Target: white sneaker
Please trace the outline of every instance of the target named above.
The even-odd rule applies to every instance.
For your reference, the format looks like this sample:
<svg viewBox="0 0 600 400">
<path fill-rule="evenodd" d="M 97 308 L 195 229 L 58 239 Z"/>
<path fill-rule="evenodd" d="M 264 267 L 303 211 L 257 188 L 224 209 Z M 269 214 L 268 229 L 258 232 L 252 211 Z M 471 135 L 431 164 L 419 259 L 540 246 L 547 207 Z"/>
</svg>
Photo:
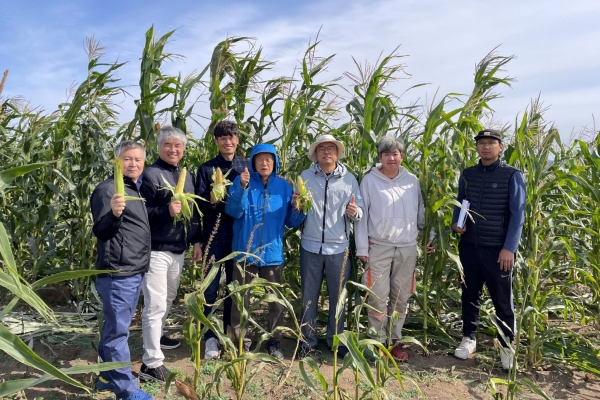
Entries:
<svg viewBox="0 0 600 400">
<path fill-rule="evenodd" d="M 215 359 L 219 358 L 219 352 L 218 343 L 219 343 L 217 338 L 212 337 L 208 339 L 207 339 L 205 343 L 205 346 L 204 359 Z"/>
<path fill-rule="evenodd" d="M 474 340 L 469 337 L 463 337 L 463 338 L 460 344 L 456 349 L 454 353 L 454 356 L 460 359 L 468 359 L 469 355 L 476 351 L 476 340 Z"/>
<path fill-rule="evenodd" d="M 500 357 L 502 365 L 504 371 L 509 371 L 511 367 L 514 363 L 516 369 L 517 368 L 517 364 L 515 360 L 514 353 L 512 349 L 504 347 L 503 346 L 500 350 Z"/>
</svg>

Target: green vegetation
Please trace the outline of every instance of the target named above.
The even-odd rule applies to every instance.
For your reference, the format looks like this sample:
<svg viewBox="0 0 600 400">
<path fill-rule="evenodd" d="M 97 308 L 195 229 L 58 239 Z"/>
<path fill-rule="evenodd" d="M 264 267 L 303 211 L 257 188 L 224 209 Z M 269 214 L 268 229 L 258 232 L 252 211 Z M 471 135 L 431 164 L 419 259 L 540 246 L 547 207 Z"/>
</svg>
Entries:
<svg viewBox="0 0 600 400">
<path fill-rule="evenodd" d="M 514 57 L 490 53 L 476 65 L 473 90 L 469 95 L 449 94 L 424 106 L 400 107 L 389 85 L 403 77 L 403 66 L 396 51 L 372 64 L 357 65 L 358 72 L 345 74 L 352 87 L 346 92 L 341 80 L 323 80 L 322 75 L 335 56 L 317 57 L 318 42 L 309 45 L 296 71 L 290 71 L 290 77 L 268 77 L 272 62 L 263 59 L 254 39 L 240 37 L 227 39 L 216 45 L 209 65 L 186 77 L 167 75 L 162 68 L 174 55 L 164 51 L 173 32 L 155 38 L 152 28 L 147 32 L 140 69 L 140 86 L 132 121 L 119 125 L 116 97 L 124 92 L 116 77 L 122 64 L 102 62 L 102 48 L 92 39 L 88 40 L 87 78 L 73 91 L 70 99 L 48 115 L 16 99 L 0 97 L 0 248 L 2 256 L 0 279 L 4 306 L 0 318 L 4 318 L 20 298 L 51 323 L 57 323 L 52 311 L 38 296 L 35 290 L 60 281 L 71 281 L 72 297 L 80 304 L 93 297 L 90 286 L 95 258 L 89 200 L 93 187 L 112 173 L 112 148 L 121 139 L 136 139 L 145 142 L 150 163 L 156 156 L 156 122 L 167 122 L 189 132 L 193 122 L 210 113 L 208 128 L 199 138 L 191 135 L 184 162 L 190 172 L 217 152 L 210 131 L 223 118 L 233 118 L 241 128 L 239 148 L 247 154 L 254 144 L 271 140 L 279 149 L 282 176 L 292 180 L 310 164 L 307 146 L 323 133 L 331 133 L 347 144 L 345 164 L 360 180 L 377 161 L 376 144 L 385 134 L 402 137 L 408 145 L 403 165 L 418 177 L 426 200 L 426 232 L 433 228 L 437 235 L 435 253 L 422 255 L 418 265 L 419 282 L 406 323 L 407 340 L 429 349 L 453 348 L 460 339 L 456 314 L 460 307 L 461 266 L 457 256 L 457 237 L 450 232 L 450 220 L 460 171 L 477 160 L 472 137 L 492 120 L 492 107 L 500 87 L 510 85 L 512 78 L 500 75 Z M 535 98 L 511 126 L 502 126 L 508 136 L 503 158 L 523 172 L 527 185 L 526 221 L 516 264 L 515 301 L 519 329 L 515 345 L 521 369 L 533 368 L 547 362 L 572 366 L 600 376 L 600 141 L 596 131 L 567 144 L 552 124 L 544 120 L 544 106 Z M 306 377 L 299 397 L 337 398 L 344 397 L 392 398 L 386 389 L 386 381 L 408 379 L 382 357 L 388 351 L 365 339 L 364 286 L 352 283 L 343 289 L 348 313 L 346 330 L 335 339 L 351 350 L 343 363 L 334 358 L 334 384 L 322 382 L 318 365 L 307 360 L 300 363 Z M 244 353 L 243 344 L 220 335 L 231 361 L 224 364 L 201 363 L 200 336 L 208 326 L 221 333 L 218 317 L 203 315 L 204 291 L 204 268 L 193 266 L 183 288 L 190 316 L 184 333 L 192 348 L 192 361 L 197 369 L 192 385 L 204 398 L 221 398 L 225 379 L 234 387 L 236 398 L 259 396 L 255 377 L 264 362 L 275 361 L 258 350 Z M 285 305 L 290 315 L 299 314 L 299 234 L 290 230 L 285 237 L 288 258 L 282 287 L 258 279 L 230 287 L 235 306 L 241 306 L 244 292 L 253 291 L 252 310 L 264 302 L 277 301 Z M 17 360 L 45 373 L 42 377 L 0 383 L 2 397 L 49 379 L 59 379 L 86 390 L 69 374 L 98 371 L 100 366 L 56 368 L 39 357 L 18 338 L 0 325 L 0 348 Z M 504 380 L 490 380 L 489 389 L 512 398 L 525 387 L 545 397 L 531 381 L 519 378 L 513 369 Z M 483 303 L 481 334 L 495 335 L 497 329 L 490 303 Z M 342 392 L 336 384 L 337 374 L 346 369 L 354 371 L 355 393 Z M 188 100 L 193 92 L 206 87 L 210 110 L 201 110 L 197 101 Z M 354 282 L 359 282 L 360 270 L 355 257 L 349 257 Z M 243 323 L 256 328 L 265 339 L 264 329 L 245 313 Z M 214 384 L 200 385 L 201 375 L 215 375 Z M 293 317 L 289 334 L 298 337 L 298 323 Z M 420 392 L 412 387 L 409 392 L 394 397 L 408 398 Z M 376 358 L 372 362 L 365 360 L 365 348 Z M 289 375 L 285 371 L 277 378 L 281 385 Z M 250 115 L 245 108 L 251 104 L 254 110 Z"/>
</svg>

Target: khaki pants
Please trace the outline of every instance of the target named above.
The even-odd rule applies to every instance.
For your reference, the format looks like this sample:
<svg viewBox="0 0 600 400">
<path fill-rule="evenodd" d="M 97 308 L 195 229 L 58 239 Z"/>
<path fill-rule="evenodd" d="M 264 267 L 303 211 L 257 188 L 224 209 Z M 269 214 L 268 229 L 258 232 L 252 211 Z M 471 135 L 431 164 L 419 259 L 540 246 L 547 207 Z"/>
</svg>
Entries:
<svg viewBox="0 0 600 400">
<path fill-rule="evenodd" d="M 367 268 L 362 277 L 362 283 L 373 291 L 376 295 L 369 294 L 367 301 L 370 306 L 375 309 L 368 309 L 368 319 L 370 331 L 369 336 L 384 344 L 391 327 L 391 339 L 400 339 L 402 329 L 406 316 L 408 299 L 415 290 L 415 281 L 414 272 L 417 256 L 416 246 L 404 247 L 397 247 L 372 244 L 369 247 L 369 261 Z M 394 311 L 398 312 L 400 318 L 395 320 L 391 318 Z"/>
<path fill-rule="evenodd" d="M 261 266 L 263 267 L 252 266 L 245 264 L 245 284 L 250 283 L 254 276 L 258 276 L 270 282 L 282 284 L 282 266 Z M 277 302 L 269 302 L 269 314 L 267 331 L 272 332 L 277 327 L 283 325 L 283 318 L 284 306 Z M 232 304 L 231 315 L 231 324 L 236 340 L 240 338 L 240 312 L 236 304 Z M 244 284 L 241 273 L 238 267 L 244 268 L 244 263 L 237 263 L 233 269 L 233 281 L 238 281 L 240 285 Z M 248 310 L 250 290 L 248 291 L 244 299 L 244 308 Z M 282 332 L 278 331 L 272 335 L 272 339 L 279 340 Z M 245 344 L 249 347 L 252 343 L 251 339 L 244 337 Z M 245 328 L 241 333 L 245 337 Z"/>
</svg>

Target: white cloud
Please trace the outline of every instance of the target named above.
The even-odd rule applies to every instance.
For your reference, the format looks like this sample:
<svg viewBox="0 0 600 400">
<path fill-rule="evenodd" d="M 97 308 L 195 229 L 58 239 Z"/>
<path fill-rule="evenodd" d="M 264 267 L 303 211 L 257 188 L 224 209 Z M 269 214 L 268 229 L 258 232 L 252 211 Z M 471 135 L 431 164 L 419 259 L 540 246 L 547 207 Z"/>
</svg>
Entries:
<svg viewBox="0 0 600 400">
<path fill-rule="evenodd" d="M 160 35 L 177 28 L 166 50 L 184 55 L 187 59 L 164 64 L 165 71 L 174 75 L 180 71 L 185 75 L 206 65 L 216 44 L 227 36 L 255 36 L 267 59 L 277 62 L 270 76 L 291 75 L 308 44 L 322 25 L 318 54 L 322 56 L 337 54 L 324 77 L 333 78 L 348 70 L 355 71 L 352 56 L 358 61 L 374 63 L 381 53 L 387 55 L 400 44 L 399 53 L 411 55 L 402 59 L 413 78 L 393 85 L 396 94 L 417 83 L 430 82 L 430 86 L 409 92 L 403 96 L 403 103 L 432 97 L 437 89 L 440 95 L 450 92 L 470 93 L 475 64 L 497 45 L 499 54 L 518 56 L 507 67 L 507 74 L 518 78 L 511 88 L 501 88 L 502 98 L 492 103 L 498 119 L 511 122 L 539 92 L 546 104 L 552 104 L 547 114 L 564 133 L 591 123 L 591 113 L 600 114 L 600 49 L 597 45 L 600 29 L 596 21 L 600 15 L 600 3 L 593 1 L 566 2 L 556 1 L 509 1 L 492 3 L 470 0 L 448 2 L 387 0 L 370 2 L 350 1 L 305 2 L 301 3 L 259 2 L 221 5 L 205 2 L 194 4 L 177 1 L 135 6 L 130 3 L 120 5 L 117 12 L 99 13 L 82 3 L 75 6 L 49 7 L 36 18 L 29 15 L 23 6 L 13 4 L 0 17 L 5 27 L 0 29 L 0 59 L 12 69 L 4 95 L 22 95 L 49 110 L 64 99 L 65 89 L 74 81 L 80 81 L 85 75 L 86 58 L 82 48 L 83 37 L 93 34 L 107 49 L 105 60 L 129 61 L 118 73 L 135 97 L 139 75 L 139 61 L 146 31 L 153 22 Z M 130 120 L 134 102 L 129 99 L 123 102 L 122 121 Z M 4 39 L 14 31 L 10 41 Z M 44 19 L 44 12 L 53 19 Z"/>
</svg>

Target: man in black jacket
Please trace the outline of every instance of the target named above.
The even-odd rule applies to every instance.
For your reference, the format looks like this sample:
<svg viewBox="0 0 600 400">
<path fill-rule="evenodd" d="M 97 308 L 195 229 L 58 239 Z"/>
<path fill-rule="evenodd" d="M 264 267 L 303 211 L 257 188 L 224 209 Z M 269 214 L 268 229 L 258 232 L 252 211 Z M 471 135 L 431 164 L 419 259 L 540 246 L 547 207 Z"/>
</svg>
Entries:
<svg viewBox="0 0 600 400">
<path fill-rule="evenodd" d="M 130 362 L 130 353 L 128 345 L 129 328 L 138 301 L 142 279 L 148 268 L 150 256 L 150 229 L 145 205 L 142 201 L 126 200 L 119 194 L 115 194 L 113 178 L 109 178 L 95 188 L 90 200 L 93 217 L 93 232 L 97 239 L 97 269 L 114 271 L 114 273 L 99 275 L 96 279 L 96 288 L 102 299 L 104 320 L 98 350 L 99 356 L 102 362 Z M 140 197 L 136 184 L 144 168 L 145 151 L 142 145 L 133 141 L 125 141 L 116 146 L 115 155 L 122 161 L 125 187 L 126 196 Z M 138 399 L 145 400 L 153 398 L 137 387 L 137 379 L 131 374 L 131 367 L 127 367 L 101 372 L 97 384 L 100 392 L 113 391 L 118 399 Z"/>
<path fill-rule="evenodd" d="M 231 121 L 222 121 L 215 125 L 214 132 L 215 143 L 219 149 L 219 153 L 216 157 L 201 165 L 198 170 L 196 184 L 196 194 L 205 199 L 210 199 L 210 203 L 199 201 L 199 206 L 203 214 L 202 242 L 204 243 L 204 259 L 208 263 L 214 255 L 215 262 L 230 254 L 233 237 L 233 218 L 224 212 L 225 203 L 216 201 L 211 191 L 213 169 L 218 168 L 225 174 L 229 173 L 227 177 L 231 182 L 249 166 L 247 159 L 236 155 L 236 150 L 239 142 L 237 125 Z M 214 359 L 219 357 L 218 340 L 213 332 L 209 330 L 205 335 L 205 359 Z M 207 304 L 213 304 L 217 299 L 220 277 L 220 271 L 204 293 Z M 223 324 L 225 334 L 228 325 L 230 325 L 230 315 L 232 302 L 229 298 L 224 301 Z M 233 260 L 225 261 L 226 284 L 231 283 L 233 274 Z M 194 254 L 200 253 L 201 245 L 197 243 L 194 247 Z M 212 306 L 207 306 L 204 311 L 206 316 L 212 311 Z M 219 220 L 218 228 L 213 236 L 212 232 L 215 226 Z M 207 265 L 206 270 L 210 269 L 211 265 Z"/>
<path fill-rule="evenodd" d="M 144 171 L 140 192 L 146 201 L 151 231 L 151 253 L 149 270 L 146 274 L 142 283 L 142 289 L 144 296 L 144 307 L 142 315 L 142 328 L 145 353 L 142 358 L 143 363 L 140 372 L 140 377 L 145 380 L 166 381 L 170 373 L 163 363 L 164 359 L 163 349 L 173 349 L 179 346 L 179 341 L 163 336 L 163 331 L 168 313 L 177 293 L 184 261 L 184 253 L 195 240 L 195 235 L 198 230 L 198 216 L 195 211 L 189 224 L 175 220 L 176 216 L 181 213 L 182 205 L 180 201 L 172 201 L 172 192 L 166 188 L 165 179 L 171 186 L 176 186 L 182 169 L 179 163 L 183 157 L 188 137 L 179 129 L 167 125 L 159 130 L 157 137 L 159 156 L 155 163 Z M 183 192 L 194 193 L 194 180 L 192 175 L 187 173 Z"/>
<path fill-rule="evenodd" d="M 479 310 L 484 282 L 487 287 L 494 305 L 498 324 L 503 334 L 498 334 L 498 339 L 502 346 L 500 353 L 503 369 L 507 370 L 514 365 L 514 351 L 508 344 L 513 341 L 516 329 L 513 301 L 512 280 L 515 255 L 518 248 L 524 222 L 526 195 L 525 184 L 521 172 L 502 161 L 499 156 L 504 148 L 500 132 L 490 129 L 481 131 L 475 136 L 476 148 L 480 160 L 477 165 L 467 168 L 461 174 L 457 199 L 459 203 L 465 200 L 469 200 L 472 220 L 468 218 L 461 228 L 458 223 L 461 208 L 455 207 L 451 228 L 462 236 L 458 245 L 460 258 L 464 273 L 464 280 L 461 285 L 462 299 L 463 339 L 454 354 L 457 358 L 466 359 L 476 350 L 476 332 L 479 321 Z"/>
</svg>

